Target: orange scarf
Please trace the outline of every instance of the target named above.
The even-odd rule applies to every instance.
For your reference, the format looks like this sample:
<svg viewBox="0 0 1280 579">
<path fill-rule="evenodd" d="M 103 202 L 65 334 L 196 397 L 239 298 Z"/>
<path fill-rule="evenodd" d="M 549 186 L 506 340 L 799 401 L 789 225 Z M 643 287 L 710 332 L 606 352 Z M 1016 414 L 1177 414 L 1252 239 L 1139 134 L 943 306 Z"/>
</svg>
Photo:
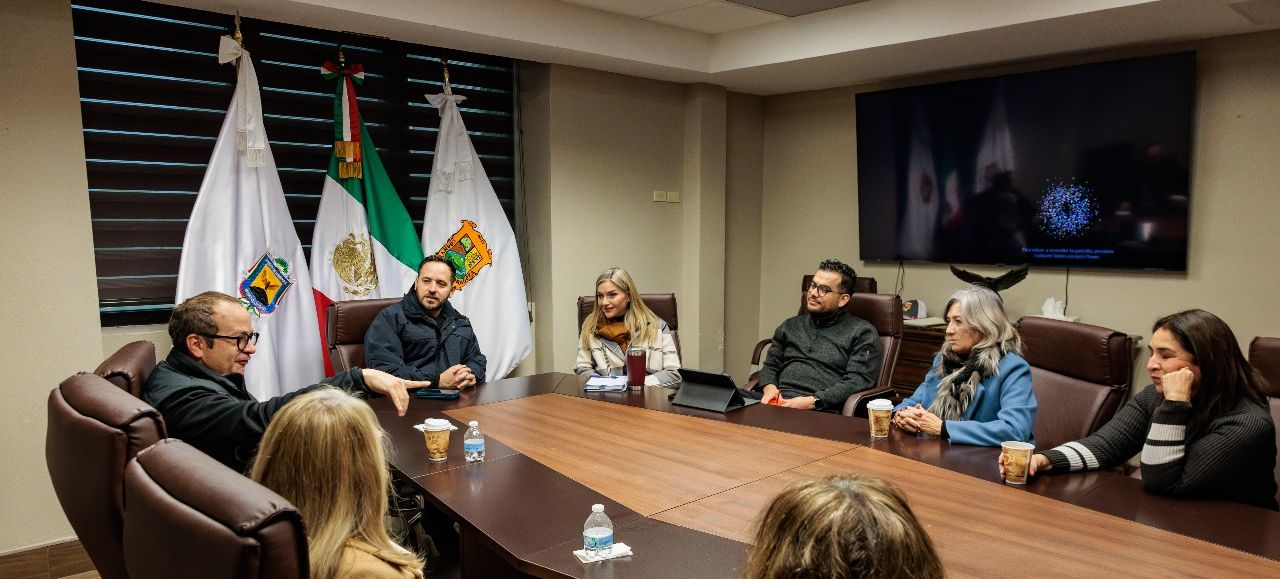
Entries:
<svg viewBox="0 0 1280 579">
<path fill-rule="evenodd" d="M 628 350 L 630 335 L 624 320 L 609 321 L 602 316 L 599 323 L 598 321 L 596 333 L 600 338 L 614 342 L 618 344 L 624 353 Z"/>
</svg>

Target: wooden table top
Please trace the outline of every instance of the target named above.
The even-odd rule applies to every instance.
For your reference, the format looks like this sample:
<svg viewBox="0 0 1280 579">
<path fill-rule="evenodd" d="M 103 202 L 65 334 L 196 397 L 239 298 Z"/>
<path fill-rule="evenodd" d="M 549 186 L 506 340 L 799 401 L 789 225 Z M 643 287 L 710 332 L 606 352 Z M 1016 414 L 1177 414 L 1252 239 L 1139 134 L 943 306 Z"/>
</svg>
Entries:
<svg viewBox="0 0 1280 579">
<path fill-rule="evenodd" d="M 788 482 L 834 473 L 857 472 L 886 478 L 899 486 L 935 542 L 950 576 L 1102 575 L 1280 576 L 1280 562 L 1225 546 L 1229 545 L 1275 557 L 1280 536 L 1280 515 L 1252 507 L 1192 501 L 1189 507 L 1204 506 L 1203 517 L 1179 516 L 1188 503 L 1142 493 L 1129 479 L 1106 474 L 1042 477 L 1027 488 L 995 483 L 993 448 L 949 447 L 945 442 L 898 436 L 864 445 L 862 432 L 842 426 L 858 420 L 756 406 L 722 416 L 672 407 L 652 391 L 628 396 L 584 397 L 574 376 L 545 375 L 486 384 L 468 400 L 450 402 L 415 400 L 407 417 L 397 419 L 383 400 L 373 404 L 391 437 L 396 468 L 411 477 L 449 513 L 483 531 L 488 541 L 520 568 L 544 576 L 663 576 L 697 558 L 701 576 L 735 576 L 743 560 L 757 514 Z M 446 416 L 464 424 L 477 419 L 490 442 L 486 462 L 467 466 L 461 459 L 461 429 L 452 438 L 449 462 L 426 464 L 421 435 L 402 430 L 428 416 Z M 567 553 L 580 541 L 581 523 L 591 502 L 605 502 L 619 540 L 636 547 L 637 557 L 596 567 L 582 566 Z M 1260 537 L 1224 526 L 1223 510 L 1258 529 Z M 812 436 L 772 430 L 803 415 L 815 423 L 792 429 Z M 1197 523 L 1220 529 L 1217 534 L 1197 532 Z M 1179 533 L 1206 536 L 1219 544 Z"/>
<path fill-rule="evenodd" d="M 854 448 L 851 444 L 689 417 L 558 394 L 543 395 L 444 412 L 462 424 L 478 419 L 482 432 L 528 457 L 647 516 L 752 482 Z"/>
</svg>

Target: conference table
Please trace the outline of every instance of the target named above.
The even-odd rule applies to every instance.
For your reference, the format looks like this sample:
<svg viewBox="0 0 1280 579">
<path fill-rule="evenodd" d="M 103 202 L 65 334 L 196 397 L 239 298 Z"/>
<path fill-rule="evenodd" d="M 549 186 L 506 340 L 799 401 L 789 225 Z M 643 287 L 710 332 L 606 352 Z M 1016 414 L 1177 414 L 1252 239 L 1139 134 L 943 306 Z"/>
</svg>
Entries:
<svg viewBox="0 0 1280 579">
<path fill-rule="evenodd" d="M 776 494 L 793 481 L 830 474 L 855 472 L 885 478 L 899 486 L 934 542 L 949 577 L 1098 576 L 1280 576 L 1280 513 L 1226 501 L 1171 499 L 1143 492 L 1141 481 L 1110 471 L 1040 476 L 1021 486 L 1002 483 L 995 467 L 999 449 L 958 445 L 893 430 L 889 438 L 871 441 L 866 419 L 756 405 L 723 414 L 670 404 L 668 389 L 649 387 L 642 392 L 584 393 L 585 379 L 570 374 L 550 373 L 485 383 L 454 400 L 412 399 L 407 415 L 399 418 L 387 398 L 370 401 L 389 437 L 393 467 L 436 507 L 459 523 L 463 577 L 738 577 L 746 560 L 756 517 Z M 594 503 L 603 504 L 615 527 L 615 540 L 633 548 L 632 556 L 583 564 L 571 553 L 582 546 L 581 528 Z M 412 427 L 428 418 L 448 418 L 460 427 L 451 435 L 447 461 L 428 462 L 422 433 Z M 477 420 L 487 438 L 484 462 L 465 463 L 461 436 L 469 420 Z"/>
</svg>

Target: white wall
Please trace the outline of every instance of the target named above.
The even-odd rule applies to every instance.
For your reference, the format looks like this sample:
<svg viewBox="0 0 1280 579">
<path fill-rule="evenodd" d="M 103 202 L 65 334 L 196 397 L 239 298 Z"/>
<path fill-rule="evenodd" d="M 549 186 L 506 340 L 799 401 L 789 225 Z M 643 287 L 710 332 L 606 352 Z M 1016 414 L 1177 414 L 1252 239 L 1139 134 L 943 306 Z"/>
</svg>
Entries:
<svg viewBox="0 0 1280 579">
<path fill-rule="evenodd" d="M 522 66 L 522 116 L 526 138 L 525 176 L 533 292 L 537 311 L 538 371 L 572 371 L 579 331 L 575 303 L 578 296 L 593 294 L 596 276 L 609 266 L 628 268 L 642 292 L 675 292 L 678 299 L 684 362 L 717 369 L 723 362 L 718 341 L 723 330 L 723 317 L 710 310 L 722 305 L 721 289 L 707 290 L 723 284 L 723 255 L 725 92 L 715 87 L 693 87 L 556 65 Z M 682 203 L 654 203 L 654 190 L 689 193 Z"/>
<path fill-rule="evenodd" d="M 1151 322 L 1160 315 L 1199 306 L 1226 319 L 1244 345 L 1255 335 L 1280 335 L 1280 309 L 1274 306 L 1280 271 L 1276 266 L 1277 236 L 1276 215 L 1280 215 L 1280 163 L 1275 162 L 1280 140 L 1280 32 L 1197 42 L 1198 60 L 1188 273 L 1172 274 L 1072 270 L 1069 312 L 1081 320 L 1149 338 Z M 771 328 L 796 311 L 795 278 L 813 270 L 820 259 L 829 255 L 854 263 L 860 274 L 876 277 L 882 292 L 892 292 L 897 265 L 859 262 L 854 94 L 877 85 L 770 97 L 765 100 L 765 126 L 762 265 L 778 274 L 761 276 L 760 328 Z M 1033 269 L 1026 281 L 1004 293 L 1011 318 L 1036 313 L 1047 296 L 1064 297 L 1065 272 L 1059 269 Z M 943 265 L 907 265 L 904 298 L 923 298 L 933 314 L 961 284 Z M 1142 357 L 1134 371 L 1138 385 L 1147 384 Z M 922 84 L 956 77 L 924 78 L 898 84 Z M 1004 270 L 975 266 L 973 270 L 990 275 Z M 1104 55 L 1107 59 L 1134 56 L 1132 52 Z M 979 75 L 989 71 L 965 71 L 964 75 Z M 1019 66 L 1044 68 L 1045 62 Z"/>
<path fill-rule="evenodd" d="M 73 535 L 53 492 L 45 465 L 46 400 L 51 389 L 77 371 L 93 369 L 101 359 L 102 349 L 98 319 L 96 283 L 69 3 L 4 0 L 0 2 L 0 54 L 6 55 L 9 81 L 0 86 L 0 173 L 4 176 L 0 200 L 0 241 L 9 265 L 0 282 L 0 319 L 5 320 L 0 335 L 0 365 L 6 369 L 6 379 L 0 382 L 0 422 L 4 432 L 4 484 L 0 486 L 0 554 L 68 538 Z"/>
</svg>

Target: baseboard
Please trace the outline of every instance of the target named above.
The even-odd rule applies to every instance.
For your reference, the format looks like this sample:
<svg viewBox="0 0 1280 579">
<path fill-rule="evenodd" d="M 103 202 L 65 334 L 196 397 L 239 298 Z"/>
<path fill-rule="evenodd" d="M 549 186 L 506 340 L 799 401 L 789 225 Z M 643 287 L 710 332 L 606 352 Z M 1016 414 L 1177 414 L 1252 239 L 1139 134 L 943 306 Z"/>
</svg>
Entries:
<svg viewBox="0 0 1280 579">
<path fill-rule="evenodd" d="M 72 540 L 42 546 L 38 546 L 0 556 L 0 576 L 9 579 L 58 579 L 94 570 L 93 564 L 78 540 Z"/>
</svg>

